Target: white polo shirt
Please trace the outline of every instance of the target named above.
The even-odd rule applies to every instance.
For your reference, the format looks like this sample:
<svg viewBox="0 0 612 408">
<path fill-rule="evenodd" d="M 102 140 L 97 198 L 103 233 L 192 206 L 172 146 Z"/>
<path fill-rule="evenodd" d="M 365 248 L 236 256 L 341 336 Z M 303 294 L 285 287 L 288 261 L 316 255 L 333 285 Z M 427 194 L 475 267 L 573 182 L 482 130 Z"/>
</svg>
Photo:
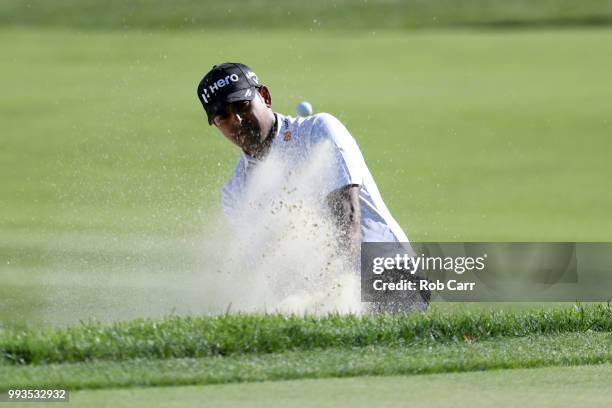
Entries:
<svg viewBox="0 0 612 408">
<path fill-rule="evenodd" d="M 236 216 L 244 202 L 249 186 L 249 179 L 255 174 L 253 170 L 272 157 L 283 162 L 283 175 L 298 179 L 301 184 L 309 183 L 314 194 L 323 198 L 333 191 L 348 185 L 360 185 L 359 197 L 361 212 L 361 229 L 363 242 L 408 242 L 407 236 L 391 214 L 384 202 L 355 140 L 340 121 L 329 113 L 321 113 L 304 118 L 294 118 L 276 113 L 278 122 L 278 127 L 268 154 L 261 163 L 243 152 L 229 181 L 224 185 L 222 197 L 223 208 L 230 220 Z M 297 173 L 306 171 L 304 166 L 317 161 L 326 167 L 318 172 L 318 177 L 309 175 L 304 179 Z M 273 174 L 263 176 L 263 180 L 275 178 L 280 175 Z M 261 191 L 267 187 L 259 180 L 257 188 Z M 325 156 L 319 154 L 325 149 Z"/>
</svg>

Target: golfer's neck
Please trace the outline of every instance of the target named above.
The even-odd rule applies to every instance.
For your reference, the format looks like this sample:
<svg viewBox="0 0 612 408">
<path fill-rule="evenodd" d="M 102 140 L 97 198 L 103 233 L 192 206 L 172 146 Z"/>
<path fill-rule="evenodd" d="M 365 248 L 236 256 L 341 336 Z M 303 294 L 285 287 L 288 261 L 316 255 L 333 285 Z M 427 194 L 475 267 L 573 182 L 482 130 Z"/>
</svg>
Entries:
<svg viewBox="0 0 612 408">
<path fill-rule="evenodd" d="M 265 137 L 263 137 L 255 152 L 251 156 L 259 160 L 263 159 L 269 151 L 275 136 L 277 132 L 278 126 L 278 119 L 276 114 L 272 114 L 274 115 L 274 121 L 269 131 Z"/>
</svg>

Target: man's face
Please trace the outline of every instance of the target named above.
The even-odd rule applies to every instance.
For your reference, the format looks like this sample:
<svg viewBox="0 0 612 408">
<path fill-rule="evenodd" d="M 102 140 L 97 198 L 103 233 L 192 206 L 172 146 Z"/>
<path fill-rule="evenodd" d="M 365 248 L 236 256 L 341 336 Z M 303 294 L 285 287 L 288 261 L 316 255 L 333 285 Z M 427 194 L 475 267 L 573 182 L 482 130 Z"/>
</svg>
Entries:
<svg viewBox="0 0 612 408">
<path fill-rule="evenodd" d="M 228 104 L 221 110 L 217 114 L 213 119 L 213 123 L 221 132 L 228 139 L 247 153 L 253 155 L 258 151 L 261 144 L 269 132 L 273 124 L 273 115 L 271 111 L 271 99 L 268 89 L 263 85 L 253 100 L 249 101 L 239 101 Z"/>
</svg>

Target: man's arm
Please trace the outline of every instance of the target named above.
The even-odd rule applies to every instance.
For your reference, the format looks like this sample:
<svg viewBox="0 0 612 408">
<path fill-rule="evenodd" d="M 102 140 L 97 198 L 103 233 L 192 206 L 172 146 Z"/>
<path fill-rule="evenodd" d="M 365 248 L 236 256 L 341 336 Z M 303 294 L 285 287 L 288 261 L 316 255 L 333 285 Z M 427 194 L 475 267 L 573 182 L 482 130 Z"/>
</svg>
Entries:
<svg viewBox="0 0 612 408">
<path fill-rule="evenodd" d="M 344 251 L 352 258 L 358 256 L 361 243 L 361 218 L 359 198 L 360 185 L 347 185 L 330 193 L 327 197 L 327 202 L 340 233 L 340 248 Z"/>
</svg>

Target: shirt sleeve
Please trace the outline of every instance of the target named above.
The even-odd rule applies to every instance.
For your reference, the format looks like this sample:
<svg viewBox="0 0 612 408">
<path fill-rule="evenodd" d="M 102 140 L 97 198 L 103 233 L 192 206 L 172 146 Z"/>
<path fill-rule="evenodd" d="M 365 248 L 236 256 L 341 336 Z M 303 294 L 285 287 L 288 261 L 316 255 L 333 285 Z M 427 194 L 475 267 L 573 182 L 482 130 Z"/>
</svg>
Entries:
<svg viewBox="0 0 612 408">
<path fill-rule="evenodd" d="M 315 135 L 315 141 L 319 142 L 328 141 L 331 147 L 331 157 L 332 161 L 327 185 L 328 193 L 349 185 L 362 185 L 363 183 L 365 161 L 361 152 L 355 140 L 346 128 L 338 119 L 331 115 L 326 113 L 318 114 L 313 127 L 313 132 Z"/>
</svg>

